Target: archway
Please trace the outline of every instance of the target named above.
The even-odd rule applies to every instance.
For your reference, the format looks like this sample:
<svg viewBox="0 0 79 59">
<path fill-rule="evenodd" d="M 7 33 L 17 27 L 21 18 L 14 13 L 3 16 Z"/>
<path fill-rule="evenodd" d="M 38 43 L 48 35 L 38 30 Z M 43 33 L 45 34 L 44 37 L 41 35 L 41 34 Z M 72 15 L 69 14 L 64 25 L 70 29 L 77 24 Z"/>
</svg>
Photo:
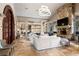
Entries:
<svg viewBox="0 0 79 59">
<path fill-rule="evenodd" d="M 8 44 L 11 44 L 15 38 L 15 30 L 14 17 L 12 9 L 8 4 L 7 6 L 5 6 L 3 13 L 4 13 L 6 17 L 3 18 L 3 39 L 6 40 L 7 45 Z"/>
</svg>

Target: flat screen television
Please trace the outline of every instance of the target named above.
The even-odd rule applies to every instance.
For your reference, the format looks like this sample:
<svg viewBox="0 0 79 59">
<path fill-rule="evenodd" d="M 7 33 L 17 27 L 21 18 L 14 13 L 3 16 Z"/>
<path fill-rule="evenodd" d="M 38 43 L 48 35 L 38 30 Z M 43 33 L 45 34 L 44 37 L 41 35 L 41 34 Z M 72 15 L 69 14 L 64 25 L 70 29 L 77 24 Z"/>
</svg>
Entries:
<svg viewBox="0 0 79 59">
<path fill-rule="evenodd" d="M 68 25 L 68 17 L 64 17 L 66 18 L 59 19 L 57 22 L 57 26 L 63 26 Z"/>
</svg>

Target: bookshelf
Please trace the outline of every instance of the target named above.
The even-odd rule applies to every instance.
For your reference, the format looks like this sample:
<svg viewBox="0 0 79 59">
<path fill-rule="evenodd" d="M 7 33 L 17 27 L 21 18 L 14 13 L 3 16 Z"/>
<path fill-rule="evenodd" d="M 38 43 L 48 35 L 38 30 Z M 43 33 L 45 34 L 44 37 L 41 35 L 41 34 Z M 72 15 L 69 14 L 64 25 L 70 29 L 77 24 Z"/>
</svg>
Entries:
<svg viewBox="0 0 79 59">
<path fill-rule="evenodd" d="M 40 33 L 41 31 L 41 25 L 31 25 L 31 31 L 35 33 Z"/>
</svg>

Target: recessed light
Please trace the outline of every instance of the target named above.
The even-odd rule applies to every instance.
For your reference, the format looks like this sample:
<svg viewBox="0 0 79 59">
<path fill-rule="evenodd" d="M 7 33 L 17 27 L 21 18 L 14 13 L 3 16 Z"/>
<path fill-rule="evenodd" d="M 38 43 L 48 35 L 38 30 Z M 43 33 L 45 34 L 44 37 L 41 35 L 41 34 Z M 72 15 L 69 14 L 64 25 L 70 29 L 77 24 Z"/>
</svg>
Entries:
<svg viewBox="0 0 79 59">
<path fill-rule="evenodd" d="M 29 8 L 24 8 L 27 10 Z"/>
<path fill-rule="evenodd" d="M 36 11 L 39 11 L 37 8 Z"/>
</svg>

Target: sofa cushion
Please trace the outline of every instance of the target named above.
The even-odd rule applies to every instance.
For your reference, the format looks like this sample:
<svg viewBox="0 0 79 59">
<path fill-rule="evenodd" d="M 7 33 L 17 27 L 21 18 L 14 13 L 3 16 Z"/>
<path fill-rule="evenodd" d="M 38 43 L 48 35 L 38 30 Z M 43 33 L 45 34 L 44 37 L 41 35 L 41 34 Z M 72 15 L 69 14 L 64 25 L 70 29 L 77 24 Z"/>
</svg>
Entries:
<svg viewBox="0 0 79 59">
<path fill-rule="evenodd" d="M 60 43 L 62 46 L 69 45 L 70 44 L 69 40 L 65 38 L 61 38 Z"/>
</svg>

